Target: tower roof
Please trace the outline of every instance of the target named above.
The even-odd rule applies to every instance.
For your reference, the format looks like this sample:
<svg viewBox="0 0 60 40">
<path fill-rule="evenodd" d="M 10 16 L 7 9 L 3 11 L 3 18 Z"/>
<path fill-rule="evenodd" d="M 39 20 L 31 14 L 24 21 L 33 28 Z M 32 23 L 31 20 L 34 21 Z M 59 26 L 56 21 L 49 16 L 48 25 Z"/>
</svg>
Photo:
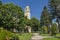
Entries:
<svg viewBox="0 0 60 40">
<path fill-rule="evenodd" d="M 26 8 L 29 8 L 29 6 L 26 6 Z"/>
</svg>

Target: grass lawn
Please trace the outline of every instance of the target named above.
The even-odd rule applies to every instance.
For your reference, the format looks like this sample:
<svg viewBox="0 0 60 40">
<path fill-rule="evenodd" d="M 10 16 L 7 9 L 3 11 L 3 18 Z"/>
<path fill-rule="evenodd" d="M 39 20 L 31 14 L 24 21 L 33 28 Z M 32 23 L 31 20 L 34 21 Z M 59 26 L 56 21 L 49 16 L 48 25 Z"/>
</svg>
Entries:
<svg viewBox="0 0 60 40">
<path fill-rule="evenodd" d="M 60 36 L 60 34 L 55 35 L 58 36 Z"/>
<path fill-rule="evenodd" d="M 46 38 L 44 39 L 42 40 L 60 40 L 60 39 L 56 38 Z"/>
<path fill-rule="evenodd" d="M 39 34 L 42 36 L 50 36 L 50 34 Z"/>
<path fill-rule="evenodd" d="M 22 40 L 29 40 L 31 38 L 32 34 L 25 33 L 21 35 L 19 35 L 19 39 Z"/>
<path fill-rule="evenodd" d="M 52 34 L 41 34 L 41 36 L 50 36 Z M 60 34 L 56 34 L 56 36 L 60 36 Z"/>
<path fill-rule="evenodd" d="M 42 40 L 60 40 L 59 38 L 45 38 Z M 50 36 L 50 34 L 41 34 L 41 36 Z M 55 35 L 58 36 L 60 36 L 60 34 Z"/>
</svg>

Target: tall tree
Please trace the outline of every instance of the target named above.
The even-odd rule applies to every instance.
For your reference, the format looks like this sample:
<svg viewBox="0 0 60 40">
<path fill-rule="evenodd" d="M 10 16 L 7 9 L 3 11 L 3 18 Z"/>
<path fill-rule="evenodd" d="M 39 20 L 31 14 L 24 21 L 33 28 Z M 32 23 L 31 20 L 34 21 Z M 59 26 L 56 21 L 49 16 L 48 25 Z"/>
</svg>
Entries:
<svg viewBox="0 0 60 40">
<path fill-rule="evenodd" d="M 50 13 L 49 13 L 47 8 L 46 7 L 45 5 L 41 15 L 41 25 L 43 26 L 47 26 L 49 28 L 51 24 L 51 17 Z"/>
<path fill-rule="evenodd" d="M 40 21 L 34 17 L 32 18 L 31 19 L 32 25 L 31 23 L 32 27 L 32 31 L 37 32 L 35 31 L 39 31 L 40 27 Z"/>
<path fill-rule="evenodd" d="M 59 25 L 59 16 L 60 18 L 58 11 L 58 7 L 60 4 L 60 0 L 49 0 L 49 4 L 48 7 L 49 5 L 49 10 L 52 16 L 52 20 L 54 19 L 58 20 L 57 21 Z M 59 28 L 59 33 L 60 31 L 60 26 Z"/>
<path fill-rule="evenodd" d="M 21 24 L 23 27 L 22 22 L 24 19 L 24 13 L 22 9 L 20 9 L 22 8 L 13 4 L 2 4 L 4 5 L 0 6 L 1 7 L 0 12 L 0 26 L 1 26 L 8 29 L 12 28 L 16 28 L 16 29 L 20 27 L 21 27 Z"/>
<path fill-rule="evenodd" d="M 1 0 L 0 1 L 0 5 L 2 5 L 2 4 Z"/>
</svg>

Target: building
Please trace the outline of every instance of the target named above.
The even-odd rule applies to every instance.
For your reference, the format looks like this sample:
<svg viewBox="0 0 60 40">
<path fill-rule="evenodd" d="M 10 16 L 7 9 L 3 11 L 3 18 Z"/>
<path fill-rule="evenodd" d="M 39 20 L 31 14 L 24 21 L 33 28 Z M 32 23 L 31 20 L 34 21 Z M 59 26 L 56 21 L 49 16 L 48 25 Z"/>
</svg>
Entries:
<svg viewBox="0 0 60 40">
<path fill-rule="evenodd" d="M 24 14 L 27 18 L 28 19 L 30 20 L 31 19 L 30 12 L 30 7 L 28 6 L 26 6 L 25 10 L 25 14 Z M 31 33 L 31 27 L 29 26 L 24 27 L 27 28 L 29 33 Z"/>
</svg>

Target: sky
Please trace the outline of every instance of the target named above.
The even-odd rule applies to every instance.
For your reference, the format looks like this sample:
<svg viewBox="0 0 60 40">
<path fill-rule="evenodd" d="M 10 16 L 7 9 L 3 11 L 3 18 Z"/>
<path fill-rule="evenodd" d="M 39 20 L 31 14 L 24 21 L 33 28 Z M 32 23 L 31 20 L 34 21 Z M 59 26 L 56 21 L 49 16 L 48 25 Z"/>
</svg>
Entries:
<svg viewBox="0 0 60 40">
<path fill-rule="evenodd" d="M 41 14 L 44 6 L 48 4 L 48 0 L 2 0 L 3 3 L 12 3 L 19 6 L 24 10 L 26 9 L 24 8 L 28 5 L 30 8 L 31 17 L 37 17 L 35 18 L 40 19 L 41 18 Z"/>
</svg>

